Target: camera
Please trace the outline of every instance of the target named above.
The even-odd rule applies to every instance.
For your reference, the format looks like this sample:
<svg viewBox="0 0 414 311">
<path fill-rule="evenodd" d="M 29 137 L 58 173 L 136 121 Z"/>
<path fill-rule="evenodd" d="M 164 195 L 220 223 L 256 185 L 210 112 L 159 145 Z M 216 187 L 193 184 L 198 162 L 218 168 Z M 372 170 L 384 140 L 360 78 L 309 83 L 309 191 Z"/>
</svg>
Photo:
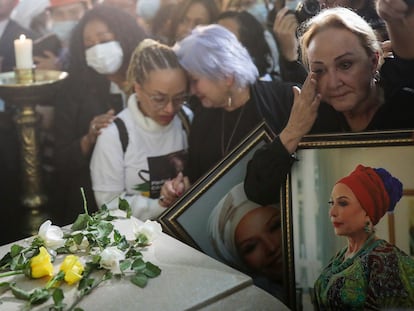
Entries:
<svg viewBox="0 0 414 311">
<path fill-rule="evenodd" d="M 320 6 L 318 0 L 306 0 L 299 2 L 295 9 L 291 9 L 287 12 L 290 14 L 294 14 L 299 24 L 300 24 L 310 18 L 319 13 L 320 9 Z M 277 12 L 275 8 L 275 6 L 268 14 L 267 19 L 266 26 L 270 29 L 272 29 Z M 410 1 L 414 1 L 414 0 L 408 0 Z"/>
<path fill-rule="evenodd" d="M 305 21 L 319 13 L 320 9 L 319 1 L 317 0 L 304 0 L 299 3 L 294 13 L 299 23 L 300 24 Z M 414 1 L 414 0 L 408 0 L 410 1 Z"/>
</svg>

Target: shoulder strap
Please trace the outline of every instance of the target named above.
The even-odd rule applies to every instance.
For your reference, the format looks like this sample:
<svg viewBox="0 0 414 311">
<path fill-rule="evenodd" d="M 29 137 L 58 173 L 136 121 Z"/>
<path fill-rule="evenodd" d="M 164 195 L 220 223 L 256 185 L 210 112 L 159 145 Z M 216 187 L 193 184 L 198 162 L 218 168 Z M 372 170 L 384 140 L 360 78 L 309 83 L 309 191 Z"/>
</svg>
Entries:
<svg viewBox="0 0 414 311">
<path fill-rule="evenodd" d="M 183 128 L 187 135 L 187 138 L 189 138 L 190 132 L 190 121 L 188 116 L 185 112 L 183 108 L 182 108 L 177 112 L 178 116 L 180 119 L 182 123 Z"/>
<path fill-rule="evenodd" d="M 120 141 L 121 141 L 122 149 L 125 154 L 125 152 L 126 150 L 128 145 L 129 139 L 127 130 L 125 124 L 123 120 L 119 118 L 115 118 L 114 122 L 118 129 Z"/>
</svg>

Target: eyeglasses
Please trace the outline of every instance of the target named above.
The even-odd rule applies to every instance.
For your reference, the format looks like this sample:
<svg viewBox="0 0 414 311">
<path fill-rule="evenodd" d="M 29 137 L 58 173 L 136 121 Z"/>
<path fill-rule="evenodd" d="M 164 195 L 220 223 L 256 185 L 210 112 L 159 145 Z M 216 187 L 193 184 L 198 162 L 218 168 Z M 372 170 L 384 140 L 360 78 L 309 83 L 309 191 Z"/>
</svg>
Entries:
<svg viewBox="0 0 414 311">
<path fill-rule="evenodd" d="M 168 104 L 170 101 L 175 109 L 181 108 L 181 106 L 187 104 L 189 96 L 188 94 L 184 94 L 173 97 L 161 94 L 153 95 L 150 94 L 143 89 L 142 88 L 143 93 L 149 98 L 153 105 L 154 105 L 155 109 L 160 110 L 164 109 Z"/>
</svg>

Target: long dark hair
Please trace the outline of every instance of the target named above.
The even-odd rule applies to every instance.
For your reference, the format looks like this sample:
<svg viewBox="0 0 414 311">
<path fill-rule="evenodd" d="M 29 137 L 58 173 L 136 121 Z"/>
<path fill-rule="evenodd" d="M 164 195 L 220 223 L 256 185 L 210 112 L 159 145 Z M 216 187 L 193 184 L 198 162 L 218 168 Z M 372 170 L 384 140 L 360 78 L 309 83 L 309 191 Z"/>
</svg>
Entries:
<svg viewBox="0 0 414 311">
<path fill-rule="evenodd" d="M 181 4 L 176 6 L 173 16 L 172 16 L 170 38 L 169 40 L 171 45 L 175 43 L 176 37 L 176 32 L 178 27 L 183 21 L 185 15 L 189 9 L 192 5 L 198 3 L 204 6 L 209 13 L 210 23 L 214 23 L 216 20 L 220 12 L 214 0 L 185 0 Z"/>
<path fill-rule="evenodd" d="M 246 48 L 259 71 L 259 75 L 262 76 L 271 71 L 273 64 L 271 51 L 264 35 L 265 29 L 259 21 L 251 14 L 246 11 L 238 11 L 230 10 L 222 13 L 218 16 L 217 21 L 229 18 L 234 20 L 238 24 L 239 30 L 239 39 L 241 44 Z"/>
<path fill-rule="evenodd" d="M 85 47 L 83 41 L 83 33 L 86 25 L 93 20 L 98 20 L 103 22 L 114 35 L 116 40 L 120 43 L 124 54 L 123 62 L 119 71 L 125 78 L 131 56 L 134 50 L 141 41 L 147 36 L 144 30 L 140 27 L 132 16 L 125 12 L 117 8 L 103 4 L 97 5 L 92 9 L 86 12 L 73 31 L 70 39 L 69 58 L 69 76 L 76 75 L 77 79 L 87 83 L 99 80 L 106 80 L 106 77 L 97 73 L 91 68 L 87 66 L 85 52 Z"/>
</svg>

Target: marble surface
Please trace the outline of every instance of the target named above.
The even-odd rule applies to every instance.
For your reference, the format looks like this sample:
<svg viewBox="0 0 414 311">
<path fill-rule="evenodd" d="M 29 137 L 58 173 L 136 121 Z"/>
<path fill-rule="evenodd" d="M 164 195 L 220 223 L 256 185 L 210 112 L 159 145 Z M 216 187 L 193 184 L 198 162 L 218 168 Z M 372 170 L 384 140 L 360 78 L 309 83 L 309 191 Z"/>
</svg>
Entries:
<svg viewBox="0 0 414 311">
<path fill-rule="evenodd" d="M 124 279 L 112 279 L 103 283 L 79 303 L 78 307 L 88 310 L 225 310 L 289 310 L 282 302 L 254 285 L 250 277 L 241 273 L 163 233 L 149 248 L 143 251 L 144 259 L 152 262 L 162 268 L 161 276 L 150 280 L 147 286 L 143 289 L 136 286 Z M 17 299 L 7 292 L 0 296 L 1 301 L 0 310 L 21 310 L 25 303 Z M 129 219 L 115 221 L 115 225 L 127 238 L 132 234 Z M 16 279 L 19 285 L 26 288 L 41 286 L 43 280 L 25 280 L 23 276 L 17 276 Z M 65 295 L 65 301 L 73 301 L 76 289 L 62 284 Z M 48 302 L 32 310 L 48 310 L 52 302 Z M 8 252 L 11 244 L 0 247 L 0 257 Z M 19 245 L 25 241 L 18 241 Z"/>
</svg>

